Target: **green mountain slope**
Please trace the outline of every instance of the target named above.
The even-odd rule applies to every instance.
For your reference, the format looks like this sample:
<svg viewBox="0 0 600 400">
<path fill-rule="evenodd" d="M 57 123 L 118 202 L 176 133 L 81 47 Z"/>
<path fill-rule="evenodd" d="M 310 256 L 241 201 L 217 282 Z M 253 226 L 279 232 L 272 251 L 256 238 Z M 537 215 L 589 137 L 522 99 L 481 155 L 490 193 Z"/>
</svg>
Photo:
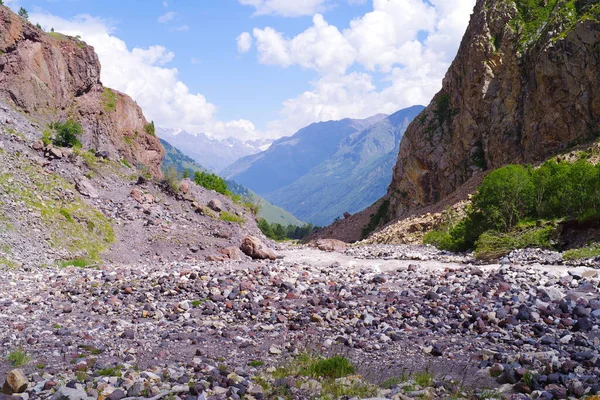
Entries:
<svg viewBox="0 0 600 400">
<path fill-rule="evenodd" d="M 232 193 L 241 195 L 261 205 L 261 210 L 258 216 L 265 219 L 270 223 L 278 223 L 285 226 L 289 225 L 302 226 L 304 223 L 285 210 L 270 203 L 250 190 L 240 185 L 233 181 L 227 181 L 228 188 Z M 178 172 L 182 173 L 186 170 L 191 171 L 191 175 L 196 172 L 211 172 L 200 165 L 163 139 L 160 140 L 165 150 L 165 155 L 162 167 L 164 171 L 172 167 L 176 169 Z"/>
</svg>

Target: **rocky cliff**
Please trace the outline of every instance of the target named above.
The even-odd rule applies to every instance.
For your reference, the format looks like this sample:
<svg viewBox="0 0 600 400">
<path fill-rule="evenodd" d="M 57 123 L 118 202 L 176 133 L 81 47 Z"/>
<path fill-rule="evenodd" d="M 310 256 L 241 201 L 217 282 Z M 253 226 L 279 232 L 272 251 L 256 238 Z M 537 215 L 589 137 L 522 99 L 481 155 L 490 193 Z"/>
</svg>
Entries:
<svg viewBox="0 0 600 400">
<path fill-rule="evenodd" d="M 144 165 L 156 176 L 161 176 L 160 165 L 164 152 L 158 138 L 147 132 L 149 126 L 139 106 L 127 95 L 103 87 L 100 78 L 100 64 L 94 49 L 77 38 L 65 36 L 54 32 L 46 33 L 10 11 L 7 7 L 0 6 L 0 97 L 42 125 L 69 118 L 77 120 L 84 127 L 83 147 L 106 151 L 114 158 L 123 158 L 133 165 Z"/>
<path fill-rule="evenodd" d="M 435 203 L 450 195 L 471 178 L 484 170 L 497 168 L 508 163 L 535 163 L 575 145 L 596 138 L 600 133 L 600 6 L 597 1 L 547 0 L 542 1 L 510 0 L 478 0 L 472 18 L 457 55 L 443 82 L 443 87 L 423 113 L 411 124 L 404 136 L 387 198 L 390 202 L 388 220 L 400 217 L 417 208 Z"/>
</svg>

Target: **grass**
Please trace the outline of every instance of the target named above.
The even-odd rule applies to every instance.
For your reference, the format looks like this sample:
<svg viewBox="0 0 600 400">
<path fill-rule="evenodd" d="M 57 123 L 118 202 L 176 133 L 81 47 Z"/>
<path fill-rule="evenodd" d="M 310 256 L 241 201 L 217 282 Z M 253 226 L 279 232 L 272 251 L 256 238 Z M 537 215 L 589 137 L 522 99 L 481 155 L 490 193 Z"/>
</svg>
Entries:
<svg viewBox="0 0 600 400">
<path fill-rule="evenodd" d="M 127 160 L 123 159 L 121 159 L 121 163 L 125 166 L 130 169 L 132 169 L 132 167 Z"/>
<path fill-rule="evenodd" d="M 226 211 L 222 211 L 220 214 L 220 219 L 224 221 L 236 223 L 241 226 L 245 221 L 245 219 L 234 214 Z"/>
<path fill-rule="evenodd" d="M 27 364 L 31 361 L 31 359 L 27 353 L 22 349 L 18 349 L 11 352 L 7 355 L 6 360 L 14 367 L 21 367 Z"/>
<path fill-rule="evenodd" d="M 78 259 L 67 260 L 60 262 L 59 266 L 62 268 L 71 267 L 69 266 L 80 268 L 85 268 L 95 264 L 95 263 L 89 260 L 82 258 L 76 258 Z"/>
<path fill-rule="evenodd" d="M 483 233 L 476 242 L 475 253 L 475 258 L 482 260 L 498 259 L 516 249 L 531 248 L 544 248 L 548 249 L 553 248 L 552 239 L 556 231 L 555 227 L 551 225 L 538 227 L 526 224 L 520 225 L 510 232 L 506 233 L 490 231 Z"/>
<path fill-rule="evenodd" d="M 252 367 L 256 368 L 261 367 L 265 365 L 265 362 L 260 360 L 253 360 L 248 363 L 248 364 L 251 368 Z"/>
<path fill-rule="evenodd" d="M 433 385 L 433 377 L 429 372 L 425 371 L 424 372 L 420 372 L 415 374 L 413 378 L 415 383 L 420 386 L 423 387 L 429 387 Z"/>
<path fill-rule="evenodd" d="M 576 260 L 583 259 L 592 258 L 600 256 L 600 244 L 596 244 L 582 248 L 569 250 L 563 254 L 563 259 L 568 260 Z"/>
<path fill-rule="evenodd" d="M 6 257 L 0 257 L 0 265 L 4 265 L 8 267 L 10 269 L 14 269 L 18 268 L 18 264 L 14 262 Z"/>
<path fill-rule="evenodd" d="M 116 95 L 112 90 L 108 88 L 104 88 L 104 93 L 103 91 L 102 99 L 104 111 L 108 113 L 109 112 L 115 111 L 116 107 Z"/>
<path fill-rule="evenodd" d="M 3 198 L 11 198 L 22 202 L 30 209 L 39 215 L 39 227 L 49 233 L 49 243 L 52 247 L 59 248 L 75 253 L 81 258 L 95 260 L 99 258 L 99 254 L 107 248 L 110 243 L 114 242 L 115 236 L 111 223 L 101 212 L 92 208 L 78 195 L 71 201 L 67 203 L 60 200 L 57 194 L 66 191 L 77 193 L 73 184 L 54 174 L 40 174 L 37 168 L 21 157 L 15 160 L 12 166 L 17 170 L 14 174 L 26 176 L 30 178 L 17 186 L 11 181 L 12 173 L 0 174 L 0 190 Z"/>
<path fill-rule="evenodd" d="M 310 359 L 306 366 L 305 365 L 301 370 L 299 375 L 315 377 L 335 379 L 347 376 L 355 372 L 355 368 L 349 360 L 342 356 L 332 356 L 334 357 L 323 359 Z"/>
<path fill-rule="evenodd" d="M 385 389 L 391 389 L 392 387 L 408 381 L 408 377 L 404 375 L 403 376 L 397 377 L 393 377 L 389 378 L 381 384 L 381 387 Z"/>
<path fill-rule="evenodd" d="M 119 367 L 115 367 L 113 368 L 107 368 L 96 371 L 96 374 L 99 376 L 122 377 L 121 368 Z"/>
</svg>

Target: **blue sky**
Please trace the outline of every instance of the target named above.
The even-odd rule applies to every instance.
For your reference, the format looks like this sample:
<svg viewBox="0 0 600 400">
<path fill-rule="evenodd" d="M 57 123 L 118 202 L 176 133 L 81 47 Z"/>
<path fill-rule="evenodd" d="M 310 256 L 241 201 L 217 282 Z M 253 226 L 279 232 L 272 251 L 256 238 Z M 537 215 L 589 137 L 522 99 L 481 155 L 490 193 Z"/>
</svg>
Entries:
<svg viewBox="0 0 600 400">
<path fill-rule="evenodd" d="M 349 117 L 360 118 L 382 112 L 389 113 L 414 104 L 425 104 L 440 87 L 443 75 L 455 54 L 475 0 L 107 0 L 9 0 L 8 5 L 15 9 L 22 6 L 29 10 L 31 21 L 67 34 L 79 34 L 97 49 L 103 68 L 103 83 L 134 96 L 148 117 L 162 126 L 212 134 L 216 136 L 237 136 L 241 138 L 285 136 L 312 122 Z"/>
</svg>

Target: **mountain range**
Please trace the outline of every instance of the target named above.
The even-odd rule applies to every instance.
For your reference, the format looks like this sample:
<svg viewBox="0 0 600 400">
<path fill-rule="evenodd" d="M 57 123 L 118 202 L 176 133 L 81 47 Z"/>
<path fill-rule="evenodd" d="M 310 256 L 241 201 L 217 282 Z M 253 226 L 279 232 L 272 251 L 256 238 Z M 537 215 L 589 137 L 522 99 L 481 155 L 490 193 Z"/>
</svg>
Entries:
<svg viewBox="0 0 600 400">
<path fill-rule="evenodd" d="M 316 123 L 302 129 L 292 136 L 277 140 L 266 151 L 244 157 L 222 171 L 222 175 L 252 189 L 271 202 L 286 209 L 299 218 L 317 225 L 326 225 L 347 212 L 353 213 L 364 209 L 386 193 L 402 136 L 411 121 L 423 110 L 424 106 L 413 106 L 388 116 L 381 114 L 363 120 L 349 119 Z"/>
<path fill-rule="evenodd" d="M 270 203 L 250 190 L 240 185 L 233 181 L 227 181 L 228 188 L 232 193 L 237 194 L 261 206 L 258 217 L 266 219 L 270 223 L 278 223 L 284 226 L 292 225 L 301 227 L 304 223 L 285 210 Z M 180 174 L 187 170 L 192 175 L 196 172 L 211 172 L 205 168 L 188 156 L 186 155 L 163 139 L 159 139 L 165 150 L 162 167 L 165 172 L 172 167 L 176 169 Z"/>
<path fill-rule="evenodd" d="M 192 158 L 202 166 L 217 173 L 221 172 L 222 170 L 244 156 L 255 154 L 267 149 L 272 142 L 270 139 L 258 139 L 245 141 L 232 137 L 221 139 L 213 138 L 203 133 L 196 134 L 192 134 L 183 130 L 175 129 L 157 128 L 157 135 L 178 149 L 184 149 L 187 155 Z"/>
</svg>

